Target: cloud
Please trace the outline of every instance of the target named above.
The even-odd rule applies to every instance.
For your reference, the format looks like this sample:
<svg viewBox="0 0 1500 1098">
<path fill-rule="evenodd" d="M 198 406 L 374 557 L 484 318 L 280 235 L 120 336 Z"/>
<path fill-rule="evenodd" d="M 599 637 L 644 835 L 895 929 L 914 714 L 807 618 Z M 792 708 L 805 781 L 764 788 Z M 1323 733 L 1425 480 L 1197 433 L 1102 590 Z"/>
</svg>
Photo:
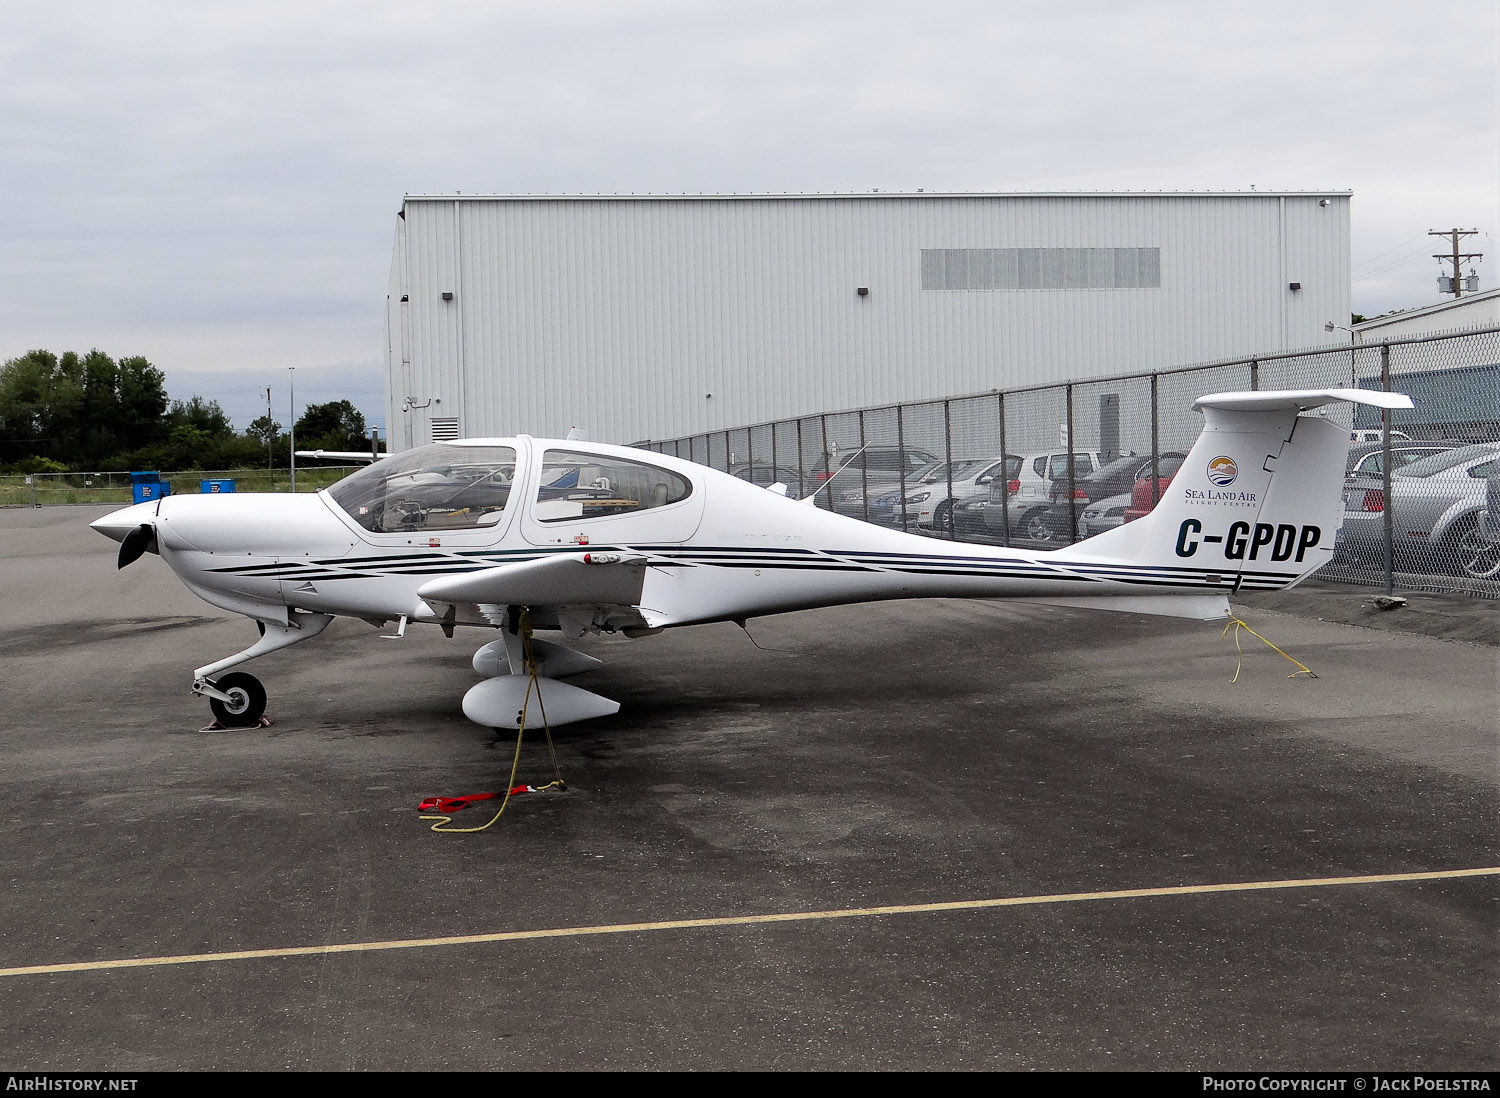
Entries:
<svg viewBox="0 0 1500 1098">
<path fill-rule="evenodd" d="M 1423 6 L 1395 0 L 1176 2 L 1070 0 L 1044 5 L 963 0 L 830 2 L 487 2 L 459 0 L 440 6 L 387 2 L 61 2 L 0 12 L 0 186 L 9 216 L 0 225 L 0 358 L 42 345 L 145 353 L 168 371 L 283 369 L 378 367 L 394 216 L 404 193 L 579 193 L 882 190 L 1353 189 L 1353 260 L 1358 265 L 1427 228 L 1497 228 L 1495 8 L 1482 0 Z M 1355 309 L 1369 313 L 1432 302 L 1435 260 L 1424 256 L 1355 286 Z"/>
</svg>

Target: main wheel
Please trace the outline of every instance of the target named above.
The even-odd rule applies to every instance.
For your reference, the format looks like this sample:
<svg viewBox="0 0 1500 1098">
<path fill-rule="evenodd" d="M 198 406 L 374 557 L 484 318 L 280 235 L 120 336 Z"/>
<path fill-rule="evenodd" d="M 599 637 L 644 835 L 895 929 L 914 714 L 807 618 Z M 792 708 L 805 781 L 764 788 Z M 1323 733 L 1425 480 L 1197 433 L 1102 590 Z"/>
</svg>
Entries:
<svg viewBox="0 0 1500 1098">
<path fill-rule="evenodd" d="M 267 697 L 264 688 L 258 679 L 249 674 L 236 672 L 225 675 L 214 682 L 214 686 L 230 696 L 230 702 L 210 697 L 210 708 L 220 725 L 233 728 L 253 727 L 258 723 L 265 710 Z"/>
<path fill-rule="evenodd" d="M 1039 542 L 1051 542 L 1054 538 L 1055 532 L 1047 519 L 1047 510 L 1043 508 L 1035 508 L 1023 515 L 1020 526 L 1022 535 L 1028 539 Z"/>
<path fill-rule="evenodd" d="M 1493 578 L 1500 573 L 1500 545 L 1489 542 L 1479 533 L 1477 518 L 1465 519 L 1460 532 L 1452 543 L 1452 561 L 1458 573 L 1477 579 Z"/>
</svg>

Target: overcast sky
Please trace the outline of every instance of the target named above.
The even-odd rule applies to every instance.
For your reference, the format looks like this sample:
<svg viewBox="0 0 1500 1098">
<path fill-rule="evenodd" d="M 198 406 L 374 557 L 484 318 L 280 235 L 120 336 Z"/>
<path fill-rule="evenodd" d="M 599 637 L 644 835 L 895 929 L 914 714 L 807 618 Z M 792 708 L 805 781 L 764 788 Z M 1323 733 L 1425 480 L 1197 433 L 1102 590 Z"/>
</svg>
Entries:
<svg viewBox="0 0 1500 1098">
<path fill-rule="evenodd" d="M 335 2 L 18 2 L 0 5 L 0 361 L 37 347 L 145 355 L 166 372 L 171 395 L 215 397 L 242 427 L 263 407 L 267 384 L 285 421 L 289 367 L 296 367 L 297 404 L 348 397 L 383 426 L 383 302 L 397 211 L 404 193 L 657 193 L 903 190 L 1352 190 L 1354 310 L 1370 315 L 1437 302 L 1434 229 L 1479 229 L 1464 250 L 1484 252 L 1482 287 L 1500 285 L 1500 150 L 1496 150 L 1500 6 L 1492 0 L 1255 0 L 1251 2 L 766 0 Z"/>
</svg>

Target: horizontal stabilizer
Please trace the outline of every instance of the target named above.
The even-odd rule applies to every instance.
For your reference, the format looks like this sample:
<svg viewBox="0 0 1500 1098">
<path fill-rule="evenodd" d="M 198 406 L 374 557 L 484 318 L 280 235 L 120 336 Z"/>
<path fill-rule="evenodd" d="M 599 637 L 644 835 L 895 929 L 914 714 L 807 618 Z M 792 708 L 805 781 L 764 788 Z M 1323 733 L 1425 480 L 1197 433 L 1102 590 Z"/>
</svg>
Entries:
<svg viewBox="0 0 1500 1098">
<path fill-rule="evenodd" d="M 1388 410 L 1413 408 L 1411 397 L 1400 393 L 1359 389 L 1324 389 L 1297 391 L 1245 391 L 1214 394 L 1201 397 L 1194 403 L 1194 408 L 1220 408 L 1239 411 L 1307 410 L 1335 403 L 1355 403 Z"/>
<path fill-rule="evenodd" d="M 527 606 L 586 605 L 639 605 L 645 574 L 645 557 L 608 551 L 564 554 L 432 579 L 418 588 L 417 596 L 430 603 L 465 603 Z"/>
</svg>

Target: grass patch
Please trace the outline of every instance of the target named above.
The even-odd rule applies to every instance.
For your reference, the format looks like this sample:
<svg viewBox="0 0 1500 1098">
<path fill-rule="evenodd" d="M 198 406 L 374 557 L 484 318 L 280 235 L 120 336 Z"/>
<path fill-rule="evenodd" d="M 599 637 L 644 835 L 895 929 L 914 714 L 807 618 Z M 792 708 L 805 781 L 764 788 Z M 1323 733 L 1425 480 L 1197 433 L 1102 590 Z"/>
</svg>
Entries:
<svg viewBox="0 0 1500 1098">
<path fill-rule="evenodd" d="M 43 506 L 61 504 L 129 504 L 134 500 L 130 476 L 125 473 L 34 474 L 29 485 L 25 476 L 0 476 L 0 506 Z M 236 493 L 290 492 L 291 487 L 289 470 L 239 469 L 235 470 L 189 470 L 162 474 L 162 479 L 172 485 L 173 495 L 199 494 L 203 480 L 234 480 Z M 298 494 L 315 492 L 340 480 L 360 467 L 299 467 L 297 474 Z"/>
</svg>

